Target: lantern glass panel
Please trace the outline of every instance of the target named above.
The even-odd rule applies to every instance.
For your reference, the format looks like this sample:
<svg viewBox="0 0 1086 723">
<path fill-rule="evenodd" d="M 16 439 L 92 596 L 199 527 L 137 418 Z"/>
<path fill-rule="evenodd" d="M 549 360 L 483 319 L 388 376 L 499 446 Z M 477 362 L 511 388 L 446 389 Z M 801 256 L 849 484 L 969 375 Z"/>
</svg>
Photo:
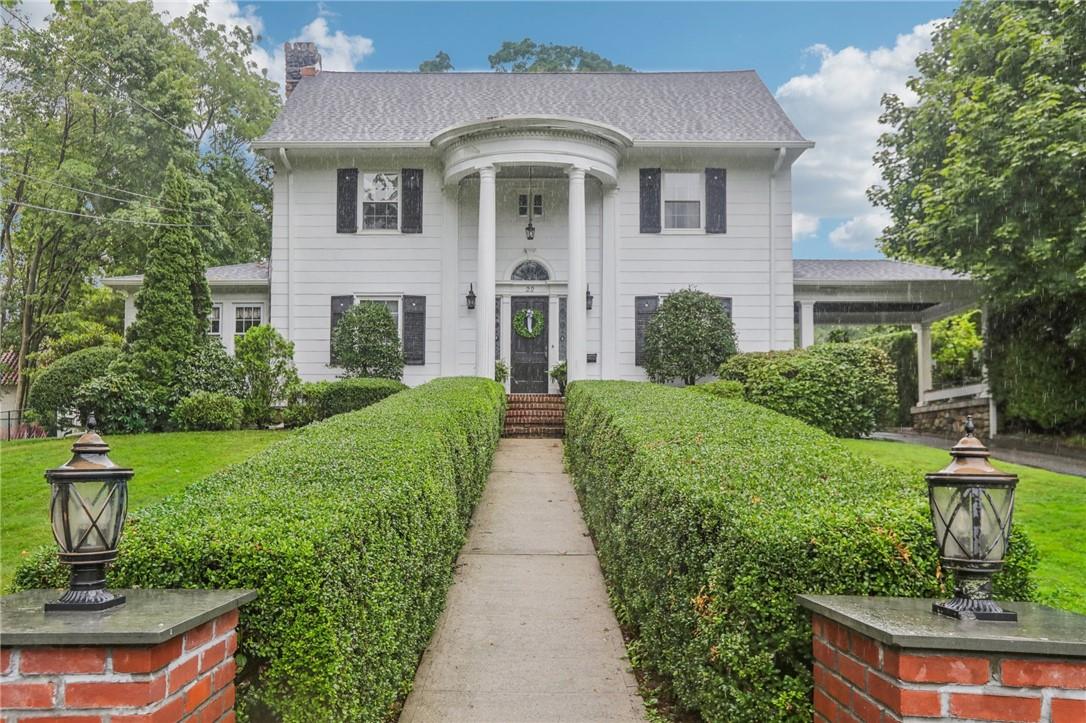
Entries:
<svg viewBox="0 0 1086 723">
<path fill-rule="evenodd" d="M 944 557 L 996 562 L 1005 558 L 1013 497 L 1013 489 L 1008 487 L 962 487 L 949 486 L 933 486 L 931 491 L 933 504 L 933 521 L 937 538 Z"/>
<path fill-rule="evenodd" d="M 52 525 L 55 538 L 65 552 L 91 553 L 115 549 L 119 540 L 121 525 L 126 513 L 126 485 L 112 479 L 81 481 L 54 485 L 52 505 Z"/>
</svg>

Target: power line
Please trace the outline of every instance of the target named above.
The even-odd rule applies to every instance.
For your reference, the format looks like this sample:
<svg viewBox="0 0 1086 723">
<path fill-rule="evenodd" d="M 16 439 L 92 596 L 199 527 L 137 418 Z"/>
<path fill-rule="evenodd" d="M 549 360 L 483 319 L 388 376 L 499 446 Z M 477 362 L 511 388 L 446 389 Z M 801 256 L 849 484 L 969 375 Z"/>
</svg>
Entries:
<svg viewBox="0 0 1086 723">
<path fill-rule="evenodd" d="M 6 13 L 18 22 L 26 29 L 32 32 L 46 42 L 56 50 L 60 50 L 72 63 L 84 71 L 88 76 L 97 78 L 116 93 L 123 95 L 133 104 L 150 114 L 160 121 L 180 132 L 188 139 L 188 131 L 179 127 L 152 109 L 144 105 L 134 98 L 127 92 L 104 80 L 88 67 L 73 58 L 66 49 L 60 47 L 35 28 L 19 15 L 6 7 L 0 6 Z M 188 140 L 195 142 L 193 138 Z"/>
<path fill-rule="evenodd" d="M 127 204 L 130 203 L 143 203 L 148 207 L 161 211 L 172 212 L 184 212 L 177 209 L 152 204 L 148 204 L 137 199 L 126 199 L 83 189 L 49 180 L 13 170 L 6 170 L 7 173 L 72 191 L 116 201 Z M 114 189 L 124 193 L 135 193 L 126 191 L 123 189 Z M 147 195 L 146 198 L 154 198 Z"/>
<path fill-rule="evenodd" d="M 163 221 L 148 221 L 135 218 L 115 218 L 108 216 L 98 216 L 91 214 L 81 214 L 75 211 L 65 211 L 61 208 L 51 208 L 21 201 L 11 201 L 12 205 L 21 206 L 25 208 L 34 208 L 38 211 L 46 211 L 67 216 L 77 216 L 81 218 L 90 218 L 94 220 L 107 221 L 120 224 L 135 224 L 143 226 L 165 226 L 171 228 L 211 228 L 211 224 L 168 224 Z"/>
</svg>

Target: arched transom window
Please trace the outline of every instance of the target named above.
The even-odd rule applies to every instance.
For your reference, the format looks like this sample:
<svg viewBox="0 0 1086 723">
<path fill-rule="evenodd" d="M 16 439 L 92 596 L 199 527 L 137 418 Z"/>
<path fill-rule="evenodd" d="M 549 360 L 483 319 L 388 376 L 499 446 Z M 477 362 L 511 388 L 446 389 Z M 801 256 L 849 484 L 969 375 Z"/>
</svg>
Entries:
<svg viewBox="0 0 1086 723">
<path fill-rule="evenodd" d="M 540 262 L 533 260 L 526 260 L 518 265 L 513 271 L 510 278 L 515 281 L 542 281 L 549 280 L 549 274 L 545 266 Z"/>
</svg>

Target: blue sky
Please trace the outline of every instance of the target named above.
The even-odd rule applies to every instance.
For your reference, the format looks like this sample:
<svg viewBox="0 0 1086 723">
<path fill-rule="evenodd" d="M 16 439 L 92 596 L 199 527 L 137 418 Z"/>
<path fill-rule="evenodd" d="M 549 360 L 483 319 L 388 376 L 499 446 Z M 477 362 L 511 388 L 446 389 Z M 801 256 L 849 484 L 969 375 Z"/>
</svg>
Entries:
<svg viewBox="0 0 1086 723">
<path fill-rule="evenodd" d="M 250 25 L 261 39 L 253 58 L 277 81 L 283 78 L 282 43 L 291 39 L 317 42 L 328 70 L 411 70 L 441 49 L 450 54 L 457 70 L 489 70 L 487 58 L 505 40 L 533 39 L 538 42 L 579 45 L 640 70 L 710 70 L 752 68 L 757 70 L 801 131 L 818 145 L 799 159 L 793 170 L 793 214 L 796 258 L 877 258 L 875 240 L 887 218 L 868 204 L 863 191 L 879 177 L 870 160 L 878 133 L 879 100 L 884 92 L 905 93 L 905 79 L 914 72 L 914 57 L 929 46 L 933 23 L 952 14 L 956 2 L 723 2 L 719 3 L 641 2 L 396 2 L 239 2 L 235 0 L 210 0 L 209 17 L 227 25 Z M 192 0 L 154 0 L 156 8 L 170 14 L 187 11 Z M 29 14 L 37 15 L 33 5 L 23 3 Z"/>
</svg>

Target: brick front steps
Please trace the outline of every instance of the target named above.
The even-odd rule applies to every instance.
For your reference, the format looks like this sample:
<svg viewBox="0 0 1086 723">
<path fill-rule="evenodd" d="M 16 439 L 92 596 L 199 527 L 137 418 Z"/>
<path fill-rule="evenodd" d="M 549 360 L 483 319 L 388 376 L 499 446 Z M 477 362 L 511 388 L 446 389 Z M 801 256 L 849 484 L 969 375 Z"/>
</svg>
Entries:
<svg viewBox="0 0 1086 723">
<path fill-rule="evenodd" d="M 504 437 L 533 438 L 562 438 L 564 434 L 564 399 L 561 395 L 539 394 L 508 394 L 508 406 L 503 434 Z"/>
</svg>

